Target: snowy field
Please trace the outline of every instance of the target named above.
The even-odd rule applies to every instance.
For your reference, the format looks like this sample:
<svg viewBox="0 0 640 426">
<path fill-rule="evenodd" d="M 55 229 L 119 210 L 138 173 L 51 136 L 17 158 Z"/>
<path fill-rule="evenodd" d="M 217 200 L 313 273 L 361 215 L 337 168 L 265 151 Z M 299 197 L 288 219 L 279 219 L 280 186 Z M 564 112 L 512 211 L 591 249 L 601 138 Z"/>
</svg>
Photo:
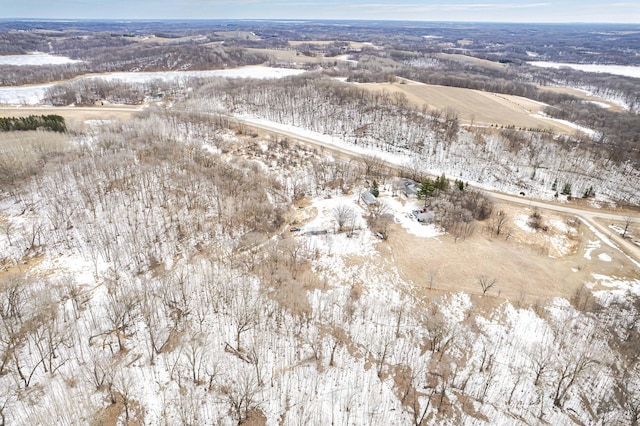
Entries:
<svg viewBox="0 0 640 426">
<path fill-rule="evenodd" d="M 543 112 L 538 114 L 530 114 L 531 116 L 542 119 L 556 122 L 560 123 L 575 129 L 580 132 L 584 133 L 591 137 L 598 137 L 599 133 L 593 130 L 566 120 L 558 119 L 546 116 Z M 605 105 L 607 104 L 602 104 Z"/>
<path fill-rule="evenodd" d="M 259 66 L 249 66 L 240 68 L 216 70 L 192 71 L 141 72 L 119 72 L 100 75 L 95 75 L 83 77 L 89 79 L 102 79 L 108 81 L 121 81 L 129 83 L 147 83 L 159 79 L 165 81 L 175 81 L 188 78 L 212 78 L 216 77 L 231 78 L 275 79 L 298 75 L 306 71 L 303 70 L 284 68 L 278 68 Z"/>
<path fill-rule="evenodd" d="M 13 87 L 0 87 L 0 104 L 17 105 L 35 105 L 41 102 L 46 90 L 55 84 L 45 84 L 43 85 L 36 85 Z"/>
<path fill-rule="evenodd" d="M 586 72 L 599 73 L 606 73 L 623 76 L 638 78 L 640 78 L 640 67 L 634 66 L 609 65 L 591 64 L 580 64 L 564 63 L 540 61 L 533 61 L 528 64 L 539 67 L 559 69 L 565 67 Z"/>
<path fill-rule="evenodd" d="M 44 53 L 35 52 L 25 55 L 12 55 L 0 56 L 0 65 L 23 66 L 32 66 L 55 65 L 78 63 L 83 61 L 77 60 L 62 56 L 57 56 Z"/>
<path fill-rule="evenodd" d="M 171 81 L 178 81 L 191 78 L 213 78 L 217 77 L 232 78 L 276 79 L 301 74 L 304 70 L 255 66 L 248 66 L 239 68 L 218 70 L 198 71 L 176 71 L 154 72 L 121 72 L 105 74 L 85 76 L 80 79 L 102 79 L 108 81 L 118 81 L 141 84 L 156 80 Z M 19 105 L 34 105 L 40 103 L 47 89 L 56 83 L 49 84 L 14 87 L 0 87 L 0 104 Z"/>
</svg>

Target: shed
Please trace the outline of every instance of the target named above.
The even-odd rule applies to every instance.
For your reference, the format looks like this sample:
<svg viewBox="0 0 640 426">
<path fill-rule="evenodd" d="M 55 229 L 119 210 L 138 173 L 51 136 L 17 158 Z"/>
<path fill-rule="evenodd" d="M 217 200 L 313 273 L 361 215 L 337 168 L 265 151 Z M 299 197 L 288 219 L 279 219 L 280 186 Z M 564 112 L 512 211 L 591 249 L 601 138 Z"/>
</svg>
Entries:
<svg viewBox="0 0 640 426">
<path fill-rule="evenodd" d="M 326 228 L 318 227 L 311 227 L 305 229 L 305 233 L 308 235 L 323 235 L 328 233 L 327 229 Z"/>
<path fill-rule="evenodd" d="M 403 179 L 401 191 L 406 197 L 414 197 L 418 194 L 419 187 L 418 183 L 410 179 Z"/>
<path fill-rule="evenodd" d="M 368 190 L 361 193 L 360 198 L 365 205 L 370 206 L 374 206 L 379 204 L 379 200 Z"/>
</svg>

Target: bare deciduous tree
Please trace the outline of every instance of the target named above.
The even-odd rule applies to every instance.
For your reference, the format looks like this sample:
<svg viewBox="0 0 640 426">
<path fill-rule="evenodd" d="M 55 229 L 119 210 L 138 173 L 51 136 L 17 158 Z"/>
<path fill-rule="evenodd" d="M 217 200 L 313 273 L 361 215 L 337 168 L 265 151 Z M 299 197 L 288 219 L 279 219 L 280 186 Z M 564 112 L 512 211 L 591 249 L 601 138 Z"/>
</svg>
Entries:
<svg viewBox="0 0 640 426">
<path fill-rule="evenodd" d="M 630 229 L 630 227 L 633 221 L 633 217 L 632 216 L 629 216 L 625 217 L 624 227 L 623 229 L 622 238 L 626 238 L 628 233 Z"/>
<path fill-rule="evenodd" d="M 109 331 L 115 335 L 118 343 L 118 347 L 120 351 L 125 350 L 124 340 L 130 327 L 134 324 L 138 311 L 140 299 L 135 290 L 123 285 L 115 287 L 114 291 L 107 296 L 106 313 L 106 318 L 110 327 Z"/>
<path fill-rule="evenodd" d="M 385 175 L 385 163 L 384 159 L 376 155 L 368 154 L 364 154 L 360 156 L 360 161 L 362 165 L 362 173 L 367 180 L 377 179 Z"/>
<path fill-rule="evenodd" d="M 236 349 L 239 353 L 241 350 L 241 334 L 252 329 L 259 324 L 260 316 L 260 302 L 257 296 L 252 295 L 248 284 L 244 284 L 245 287 L 239 292 L 233 300 L 231 306 L 231 315 L 234 323 L 236 342 Z"/>
<path fill-rule="evenodd" d="M 245 371 L 241 371 L 236 377 L 232 377 L 225 385 L 221 387 L 222 392 L 226 401 L 230 405 L 231 413 L 239 425 L 249 418 L 251 412 L 259 407 L 259 398 L 260 388 L 257 380 L 251 372 Z"/>
<path fill-rule="evenodd" d="M 497 279 L 488 277 L 487 275 L 481 275 L 476 278 L 476 280 L 482 291 L 482 295 L 484 295 L 492 288 L 497 284 Z"/>
<path fill-rule="evenodd" d="M 353 223 L 355 219 L 355 213 L 352 207 L 346 204 L 341 204 L 332 209 L 332 215 L 336 222 L 338 226 L 338 232 L 342 232 L 346 228 L 350 227 Z"/>
<path fill-rule="evenodd" d="M 437 268 L 430 268 L 427 274 L 427 280 L 429 287 L 430 290 L 433 289 L 433 285 L 434 285 L 438 277 L 439 272 Z"/>
<path fill-rule="evenodd" d="M 493 222 L 495 235 L 498 236 L 502 233 L 504 227 L 507 223 L 508 221 L 508 217 L 505 211 L 501 210 L 496 213 L 496 214 Z"/>
</svg>

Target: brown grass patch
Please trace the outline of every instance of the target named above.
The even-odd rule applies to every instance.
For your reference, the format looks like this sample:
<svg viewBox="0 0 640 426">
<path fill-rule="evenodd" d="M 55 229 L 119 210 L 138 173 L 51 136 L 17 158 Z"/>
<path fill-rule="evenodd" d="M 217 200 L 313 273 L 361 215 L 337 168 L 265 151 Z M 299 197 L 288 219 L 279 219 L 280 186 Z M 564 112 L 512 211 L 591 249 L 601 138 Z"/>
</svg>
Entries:
<svg viewBox="0 0 640 426">
<path fill-rule="evenodd" d="M 84 121 L 89 120 L 111 120 L 118 121 L 131 119 L 140 109 L 136 106 L 119 106 L 79 107 L 35 107 L 31 108 L 13 107 L 0 107 L 0 117 L 22 117 L 32 115 L 47 115 L 52 114 L 62 116 L 65 120 L 69 129 L 76 129 L 80 130 L 85 126 Z"/>
<path fill-rule="evenodd" d="M 481 66 L 486 68 L 497 69 L 501 69 L 505 68 L 505 64 L 493 61 L 482 59 L 460 54 L 454 54 L 440 53 L 435 55 L 436 58 L 446 59 L 469 65 L 477 66 Z"/>
<path fill-rule="evenodd" d="M 598 239 L 585 227 L 581 227 L 576 238 L 576 246 L 573 252 L 561 258 L 550 257 L 548 247 L 541 245 L 545 238 L 527 237 L 518 238 L 517 231 L 508 241 L 503 237 L 490 237 L 480 229 L 486 224 L 478 224 L 475 234 L 466 240 L 455 242 L 453 238 L 446 235 L 436 239 L 425 239 L 408 234 L 400 225 L 392 224 L 388 241 L 379 244 L 378 249 L 389 267 L 396 267 L 401 277 L 415 286 L 416 295 L 429 299 L 453 292 L 463 291 L 471 295 L 478 310 L 489 312 L 505 300 L 521 305 L 543 304 L 556 296 L 570 298 L 584 282 L 593 281 L 592 273 L 638 278 L 639 272 L 631 268 L 627 259 L 620 253 L 603 244 L 592 255 L 591 261 L 584 257 L 587 241 Z M 497 279 L 497 284 L 482 297 L 482 290 L 477 281 L 479 274 Z M 612 262 L 604 262 L 598 259 L 597 254 L 603 252 L 612 257 Z M 429 277 L 433 270 L 438 274 L 431 285 Z"/>
<path fill-rule="evenodd" d="M 307 56 L 300 52 L 293 49 L 290 50 L 268 49 L 249 48 L 245 50 L 255 53 L 259 53 L 269 55 L 273 60 L 290 63 L 309 63 L 313 64 L 320 63 L 328 63 L 337 61 L 337 58 L 325 57 L 321 55 Z"/>
<path fill-rule="evenodd" d="M 334 43 L 347 43 L 347 49 L 354 49 L 359 50 L 366 46 L 368 47 L 372 47 L 372 44 L 363 42 L 345 41 L 321 40 L 313 40 L 309 41 L 301 40 L 291 40 L 287 42 L 291 46 L 295 47 L 307 44 L 319 46 L 327 46 Z"/>
<path fill-rule="evenodd" d="M 577 89 L 566 87 L 539 86 L 540 89 L 551 92 L 564 94 L 568 94 L 584 100 L 603 103 L 608 105 L 612 111 L 620 112 L 625 110 L 621 106 L 615 103 L 600 97 L 593 95 L 588 94 L 585 92 Z"/>
<path fill-rule="evenodd" d="M 417 83 L 405 80 L 393 83 L 373 83 L 359 84 L 358 86 L 374 91 L 386 91 L 390 93 L 401 93 L 405 95 L 410 104 L 416 107 L 428 106 L 428 110 L 443 110 L 449 108 L 453 109 L 457 112 L 462 123 L 486 126 L 513 126 L 527 129 L 531 128 L 543 130 L 550 129 L 559 132 L 575 134 L 575 129 L 560 123 L 532 116 L 542 111 L 544 105 L 526 98 L 462 88 Z"/>
</svg>

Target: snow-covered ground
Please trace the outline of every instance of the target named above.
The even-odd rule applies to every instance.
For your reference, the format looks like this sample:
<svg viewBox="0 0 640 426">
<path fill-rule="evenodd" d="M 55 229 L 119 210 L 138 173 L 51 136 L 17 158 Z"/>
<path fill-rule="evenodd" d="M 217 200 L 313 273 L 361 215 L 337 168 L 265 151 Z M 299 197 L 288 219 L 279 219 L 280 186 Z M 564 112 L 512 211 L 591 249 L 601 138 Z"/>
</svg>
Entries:
<svg viewBox="0 0 640 426">
<path fill-rule="evenodd" d="M 120 81 L 128 83 L 148 83 L 155 80 L 172 81 L 178 81 L 193 78 L 213 78 L 217 77 L 232 78 L 277 79 L 302 74 L 304 70 L 285 68 L 279 68 L 259 66 L 249 66 L 240 68 L 203 71 L 176 71 L 154 72 L 120 72 L 96 75 L 87 75 L 79 79 L 100 79 L 108 81 Z M 34 105 L 41 102 L 47 89 L 55 85 L 55 83 L 10 87 L 0 87 L 0 104 L 17 105 Z"/>
<path fill-rule="evenodd" d="M 393 213 L 395 223 L 399 224 L 409 233 L 419 237 L 428 238 L 433 238 L 444 234 L 444 232 L 437 226 L 433 224 L 423 224 L 418 222 L 412 212 L 420 208 L 420 202 L 413 200 L 409 200 L 404 204 L 394 198 L 386 197 L 381 200 Z"/>
<path fill-rule="evenodd" d="M 41 260 L 31 268 L 23 313 L 37 331 L 28 330 L 5 374 L 0 374 L 0 399 L 10 424 L 86 424 L 109 411 L 115 424 L 127 424 L 122 399 L 130 398 L 130 409 L 143 424 L 239 424 L 245 409 L 259 408 L 270 424 L 396 425 L 423 424 L 463 425 L 586 424 L 625 424 L 624 407 L 613 396 L 624 388 L 616 381 L 609 331 L 617 321 L 604 322 L 558 298 L 548 306 L 521 307 L 486 296 L 452 293 L 419 298 L 415 290 L 376 249 L 379 241 L 367 226 L 366 209 L 358 200 L 359 187 L 344 196 L 337 188 L 318 192 L 305 210 L 315 214 L 302 230 L 324 228 L 331 231 L 320 235 L 300 231 L 289 238 L 271 238 L 275 245 L 264 253 L 256 251 L 215 258 L 188 247 L 173 230 L 188 223 L 185 216 L 201 217 L 216 204 L 207 200 L 205 209 L 185 210 L 182 194 L 201 173 L 185 174 L 179 185 L 167 184 L 171 176 L 183 176 L 171 161 L 153 171 L 127 164 L 118 159 L 113 176 L 103 176 L 97 163 L 82 173 L 58 171 L 30 188 L 27 213 L 18 202 L 8 198 L 0 203 L 0 214 L 13 218 L 0 234 L 0 252 L 24 256 L 23 239 L 37 238 L 35 225 L 42 227 Z M 640 294 L 639 282 L 593 275 L 594 283 L 606 288 L 596 295 L 602 303 L 625 299 L 631 293 Z M 383 187 L 380 198 L 409 232 L 428 229 L 406 216 L 416 205 L 391 198 Z M 125 266 L 143 252 L 164 245 L 154 256 L 160 266 L 149 272 L 130 274 Z M 304 257 L 318 282 L 278 275 Z M 159 137 L 171 129 L 202 144 L 202 135 L 191 136 L 195 127 L 171 127 L 166 122 L 153 129 Z M 336 209 L 344 206 L 351 212 L 342 232 L 336 232 Z M 57 210 L 69 211 L 72 226 L 52 226 Z M 299 299 L 299 305 L 281 306 L 272 295 L 280 292 Z M 299 243 L 300 251 L 278 252 L 277 244 L 289 239 Z M 582 359 L 589 361 L 569 380 L 563 374 Z M 193 186 L 193 193 L 203 197 L 214 180 Z M 484 300 L 496 300 L 501 306 L 487 312 L 477 306 Z M 88 244 L 93 233 L 105 232 L 104 246 Z M 552 219 L 548 223 L 562 233 L 572 231 L 566 223 Z M 35 315 L 51 305 L 57 308 L 44 322 Z M 171 187 L 180 187 L 175 203 L 183 210 L 172 210 Z M 27 387 L 18 370 L 33 374 Z M 229 203 L 230 219 L 241 214 Z M 258 144 L 260 153 L 268 150 L 267 141 Z M 91 214 L 84 194 L 95 203 Z M 94 196 L 101 183 L 110 187 Z M 161 221 L 170 216 L 175 226 Z M 125 185 L 119 177 L 131 176 Z M 135 231 L 136 239 L 125 237 Z"/>
<path fill-rule="evenodd" d="M 35 52 L 25 55 L 10 55 L 0 56 L 0 65 L 27 66 L 57 65 L 83 62 L 80 60 L 75 60 L 67 57 L 51 55 L 46 53 Z"/>
<path fill-rule="evenodd" d="M 559 69 L 565 67 L 586 72 L 599 73 L 606 73 L 637 78 L 640 78 L 640 67 L 636 66 L 609 65 L 593 64 L 581 64 L 565 63 L 541 61 L 532 61 L 528 64 L 539 67 Z"/>
<path fill-rule="evenodd" d="M 280 68 L 260 66 L 247 66 L 238 68 L 215 70 L 191 71 L 174 71 L 152 72 L 117 72 L 105 74 L 86 76 L 87 79 L 102 79 L 108 81 L 122 81 L 128 83 L 148 83 L 155 80 L 174 81 L 190 78 L 212 78 L 216 77 L 229 78 L 275 79 L 298 75 L 305 72 L 305 70 L 286 68 Z"/>
<path fill-rule="evenodd" d="M 584 133 L 591 137 L 596 137 L 600 134 L 593 130 L 566 120 L 552 118 L 542 113 L 536 114 L 529 114 L 533 117 L 540 118 L 546 120 L 557 122 L 568 126 L 575 129 L 580 132 Z M 607 104 L 602 104 L 605 105 Z"/>
<path fill-rule="evenodd" d="M 41 102 L 47 89 L 53 86 L 55 84 L 45 84 L 43 85 L 34 85 L 10 87 L 11 86 L 4 87 L 0 87 L 0 104 L 15 105 L 35 105 Z"/>
</svg>

